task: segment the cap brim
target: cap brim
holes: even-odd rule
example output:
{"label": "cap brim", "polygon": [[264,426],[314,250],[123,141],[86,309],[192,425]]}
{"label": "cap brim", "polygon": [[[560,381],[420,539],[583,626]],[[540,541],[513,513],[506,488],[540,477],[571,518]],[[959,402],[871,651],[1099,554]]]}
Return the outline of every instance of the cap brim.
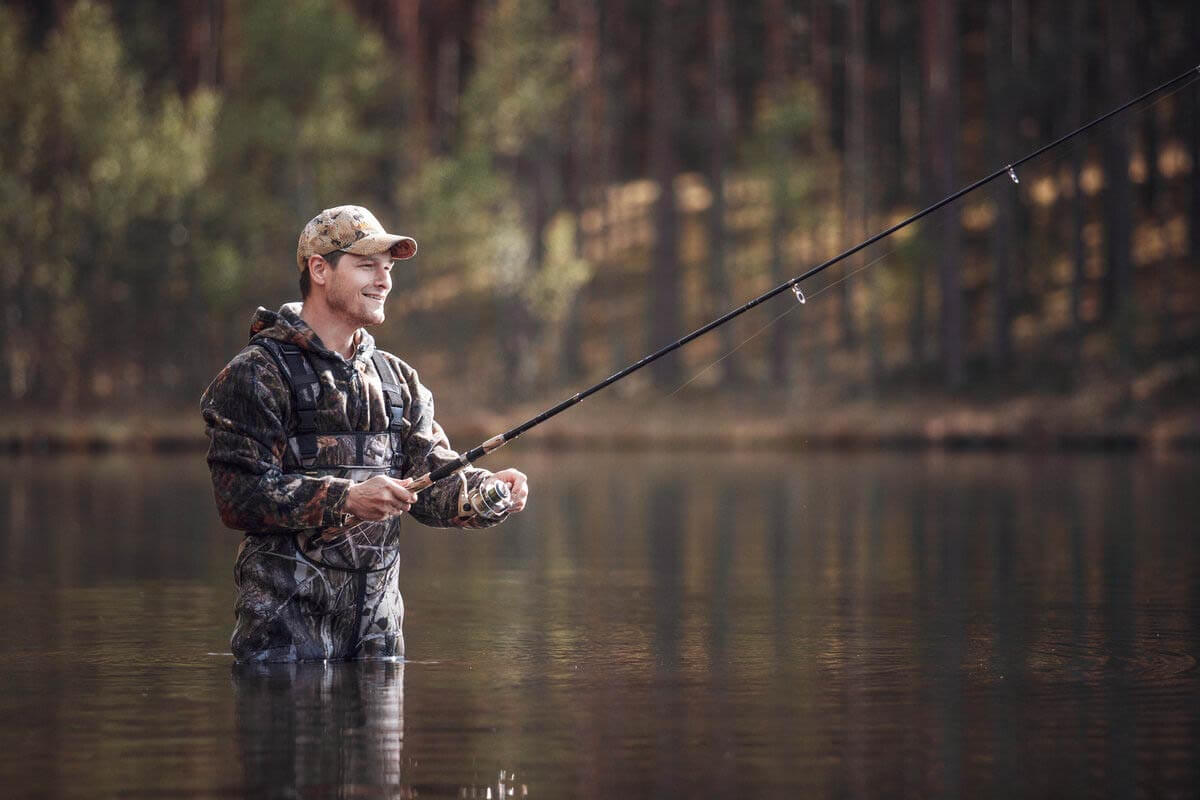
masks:
{"label": "cap brim", "polygon": [[347,252],[358,255],[374,255],[379,253],[388,252],[394,259],[405,260],[412,258],[417,253],[417,244],[415,240],[409,237],[390,234],[371,234],[342,249]]}

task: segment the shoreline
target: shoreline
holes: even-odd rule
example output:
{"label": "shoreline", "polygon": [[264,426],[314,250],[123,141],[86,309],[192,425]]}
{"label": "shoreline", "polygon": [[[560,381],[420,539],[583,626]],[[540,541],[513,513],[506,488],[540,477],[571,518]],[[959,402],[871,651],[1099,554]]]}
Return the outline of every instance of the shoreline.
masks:
{"label": "shoreline", "polygon": [[[1149,419],[1089,420],[1030,410],[1019,415],[1001,409],[925,408],[876,409],[868,407],[804,415],[804,423],[782,410],[779,414],[708,408],[631,416],[611,407],[578,419],[530,431],[520,438],[519,446],[538,450],[645,451],[740,451],[767,450],[780,452],[825,451],[993,451],[1048,452],[1200,451],[1200,412],[1180,410]],[[0,456],[118,452],[151,453],[203,452],[209,443],[196,416],[178,414],[147,418],[42,419],[6,420],[0,424]],[[523,417],[519,412],[508,415],[449,415],[441,420],[454,446],[462,450],[496,434]]]}

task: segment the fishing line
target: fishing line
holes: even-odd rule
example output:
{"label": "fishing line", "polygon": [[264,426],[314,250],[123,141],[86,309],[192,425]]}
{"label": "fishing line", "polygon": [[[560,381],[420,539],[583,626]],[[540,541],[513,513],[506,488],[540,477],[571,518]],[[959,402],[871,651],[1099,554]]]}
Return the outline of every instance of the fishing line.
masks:
{"label": "fishing line", "polygon": [[787,308],[729,351],[702,369],[662,399],[673,397],[708,371],[735,353],[748,343],[759,336],[786,316],[832,287],[836,286],[872,266],[896,252],[896,248],[892,248],[881,254],[869,262],[825,285],[811,294],[805,295],[797,283],[793,288],[798,302],[789,304]]}
{"label": "fishing line", "polygon": [[[933,204],[801,274],[785,282],[622,369],[596,384],[571,396],[532,418],[503,433],[494,436],[450,462],[414,480],[409,486],[410,490],[419,491],[471,464],[532,428],[544,422],[599,391],[783,292],[791,290],[802,282],[993,181],[997,178],[1015,176],[1018,167],[1155,95],[1200,73],[1199,65],[1116,107],[1087,123],[939,200]],[[796,297],[804,298],[801,291]]]}
{"label": "fishing line", "polygon": [[[825,284],[815,291],[805,294],[797,284],[792,287],[797,299],[797,303],[790,303],[784,311],[777,315],[740,343],[705,367],[674,390],[663,399],[672,397],[697,379],[706,372],[739,350],[746,344],[759,336],[786,316],[798,309],[800,305],[805,305],[828,290],[841,284],[897,252],[900,247],[891,247],[885,252],[853,270]],[[932,233],[946,222],[946,217],[940,217],[927,228],[917,228],[924,234]]]}
{"label": "fishing line", "polygon": [[[896,252],[899,248],[893,247],[870,261],[810,293],[804,294],[798,283],[792,286],[798,302],[789,306],[731,349],[703,367],[668,394],[652,405],[657,405],[661,400],[673,397],[794,311],[800,306],[814,299],[829,289],[841,284]],[[1090,143],[1084,140],[1073,144],[1059,155],[1054,156],[1042,168],[1041,173],[1051,175],[1070,157],[1074,156],[1079,148],[1086,148]],[[1183,84],[1134,112],[1135,117],[1143,116],[1162,103],[1200,80],[1200,69]],[[921,225],[918,229],[921,235],[930,235],[946,223],[946,217],[941,216],[930,226]],[[1007,169],[1007,175],[1014,186],[1022,181],[1011,164]],[[994,193],[989,198],[994,202],[999,199],[994,195],[1000,191],[1007,191],[1007,187],[992,185],[987,188]],[[1147,169],[1157,169],[1157,165],[1147,165]]]}
{"label": "fishing line", "polygon": [[[893,246],[869,261],[809,293],[804,293],[798,284],[792,286],[797,302],[788,304],[787,308],[769,321],[744,340],[709,364],[703,367],[694,375],[667,395],[655,401],[655,406],[663,399],[673,397],[708,371],[735,353],[748,343],[776,324],[786,316],[797,310],[800,305],[805,305],[827,291],[839,285],[899,251],[899,246]],[[945,225],[948,218],[941,216],[929,223],[924,223],[916,229],[923,235],[932,234]]]}

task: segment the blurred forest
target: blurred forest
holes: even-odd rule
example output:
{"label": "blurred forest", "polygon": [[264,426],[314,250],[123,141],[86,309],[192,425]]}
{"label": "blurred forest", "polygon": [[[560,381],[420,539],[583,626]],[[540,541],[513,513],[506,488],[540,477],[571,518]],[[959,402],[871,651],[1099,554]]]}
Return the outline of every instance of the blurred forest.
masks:
{"label": "blurred forest", "polygon": [[[1200,3],[1186,2],[792,0],[191,0],[0,3],[0,220],[9,245],[0,251],[0,399],[10,418],[193,412],[203,386],[244,343],[252,309],[298,299],[293,253],[301,226],[322,208],[347,202],[369,206],[389,229],[416,237],[421,255],[401,267],[379,343],[414,364],[452,410],[483,402],[496,411],[559,399],[1200,61]],[[1193,79],[1023,167],[1018,182],[997,181],[805,284],[806,305],[786,294],[632,378],[623,393],[660,397],[687,383],[677,400],[750,407],[831,408],[846,401],[971,403],[1088,393],[1095,401],[1072,412],[1144,420],[1172,412],[1193,415],[1200,392],[1200,89]]]}

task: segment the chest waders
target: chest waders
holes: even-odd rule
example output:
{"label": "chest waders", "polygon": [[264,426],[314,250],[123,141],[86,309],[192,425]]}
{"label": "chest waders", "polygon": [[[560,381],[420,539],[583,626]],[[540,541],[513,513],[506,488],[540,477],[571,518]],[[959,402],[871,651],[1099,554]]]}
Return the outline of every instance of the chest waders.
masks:
{"label": "chest waders", "polygon": [[[403,655],[403,606],[397,585],[399,516],[381,521],[346,520],[344,524],[294,532],[250,534],[243,541],[234,571],[238,587],[237,618],[232,644],[234,655],[245,661],[281,661]],[[294,432],[289,435],[284,473],[298,472],[310,477],[330,476],[361,481],[380,474],[402,475],[406,466],[403,443],[411,424],[404,419],[405,399],[399,377],[378,350],[371,358],[382,385],[389,425],[382,431],[331,430],[321,419],[328,414],[317,407],[322,387],[312,360],[300,347],[259,336],[250,342],[271,355],[291,392]],[[356,370],[351,375],[352,392],[361,379]]]}

